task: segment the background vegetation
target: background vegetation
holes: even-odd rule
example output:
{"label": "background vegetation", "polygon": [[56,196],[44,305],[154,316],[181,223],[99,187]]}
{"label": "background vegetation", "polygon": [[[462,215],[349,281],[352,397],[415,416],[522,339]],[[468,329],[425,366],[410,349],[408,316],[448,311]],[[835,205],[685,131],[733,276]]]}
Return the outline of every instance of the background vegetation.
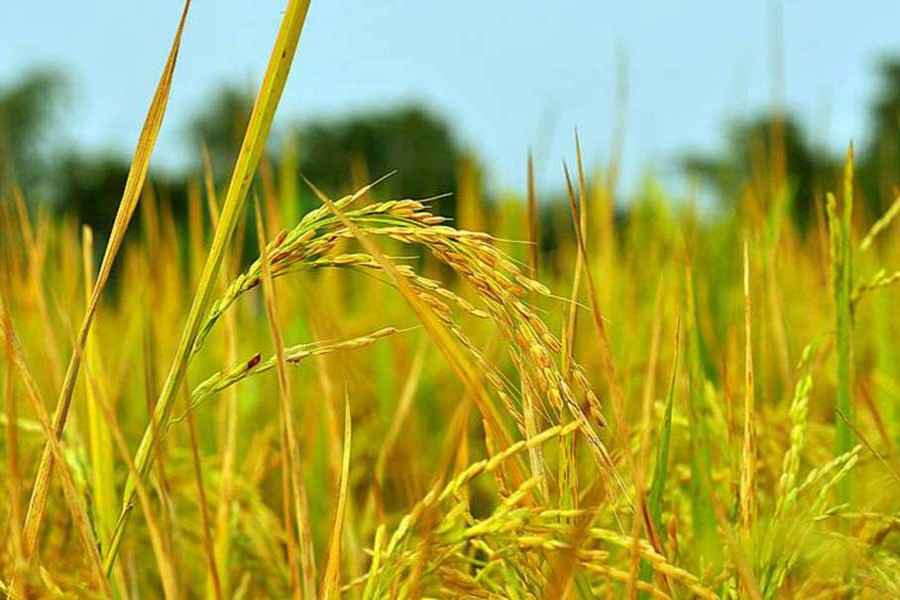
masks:
{"label": "background vegetation", "polygon": [[712,211],[670,196],[652,178],[630,199],[616,197],[616,155],[598,168],[579,149],[558,197],[536,198],[533,181],[523,181],[521,198],[486,195],[477,158],[458,145],[448,125],[422,108],[409,107],[268,131],[309,3],[290,2],[258,99],[229,88],[213,97],[184,133],[197,158],[179,173],[146,173],[179,51],[177,36],[134,157],[96,156],[49,144],[65,87],[58,75],[42,71],[0,91],[0,302],[3,478],[8,492],[0,498],[0,582],[10,596],[221,597],[749,597],[900,597],[900,472],[900,369],[895,312],[900,251],[894,218],[900,210],[900,65],[884,62],[882,90],[869,109],[871,129],[854,151],[837,158],[813,143],[790,115],[775,112],[732,127],[725,156],[684,156],[683,169],[720,202]]}

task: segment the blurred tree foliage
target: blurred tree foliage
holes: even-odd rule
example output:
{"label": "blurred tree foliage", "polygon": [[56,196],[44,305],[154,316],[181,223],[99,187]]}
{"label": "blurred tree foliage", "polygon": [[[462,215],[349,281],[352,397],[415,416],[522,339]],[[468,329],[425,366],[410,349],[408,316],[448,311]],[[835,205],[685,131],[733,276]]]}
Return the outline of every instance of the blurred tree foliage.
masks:
{"label": "blurred tree foliage", "polygon": [[[456,170],[462,156],[447,123],[419,106],[403,106],[397,108],[299,124],[279,136],[290,144],[272,144],[269,157],[277,171],[282,149],[288,145],[294,149],[287,159],[297,165],[299,172],[330,194],[338,195],[392,171],[398,172],[377,188],[380,196],[421,198],[457,191]],[[40,70],[0,91],[0,164],[5,165],[4,181],[17,181],[32,201],[37,184],[41,185],[40,199],[63,211],[73,213],[98,231],[107,231],[112,223],[128,171],[128,157],[104,152],[86,153],[67,146],[52,147],[49,143],[55,115],[66,88],[63,80],[56,72]],[[223,87],[187,122],[185,139],[197,160],[188,172],[162,174],[151,170],[150,185],[159,185],[163,179],[169,192],[166,196],[176,218],[185,214],[185,196],[183,191],[188,178],[201,173],[200,143],[206,146],[216,182],[224,185],[233,166],[254,100],[249,92],[236,87]],[[319,204],[299,180],[294,187],[300,191],[297,201],[306,204],[301,211]],[[446,214],[456,212],[452,198],[437,208]]]}
{"label": "blurred tree foliage", "polygon": [[[718,200],[725,206],[747,196],[748,189],[765,211],[779,192],[775,187],[783,182],[794,221],[803,230],[813,222],[817,201],[821,201],[823,191],[836,188],[844,154],[833,155],[811,142],[807,134],[793,117],[770,112],[751,119],[736,122],[729,128],[726,149],[721,155],[687,153],[681,160],[682,170],[712,191]],[[881,214],[894,200],[900,180],[900,57],[883,60],[878,67],[880,89],[868,109],[869,127],[862,144],[856,144],[856,178],[862,206],[874,217]]]}
{"label": "blurred tree foliage", "polygon": [[891,58],[883,61],[879,66],[880,89],[869,108],[869,128],[868,137],[862,149],[861,159],[858,163],[858,181],[864,195],[866,206],[873,215],[879,214],[892,203],[896,195],[896,187],[900,182],[900,58]]}
{"label": "blurred tree foliage", "polygon": [[800,125],[792,118],[769,113],[753,119],[735,122],[730,128],[725,152],[720,156],[690,154],[684,157],[682,165],[685,172],[711,188],[721,203],[734,202],[752,192],[752,197],[763,202],[761,208],[764,213],[776,198],[781,198],[789,203],[791,215],[797,225],[804,230],[813,222],[817,187],[818,191],[832,179],[835,166],[834,158],[808,141]]}
{"label": "blurred tree foliage", "polygon": [[454,140],[447,124],[420,107],[408,106],[369,114],[360,114],[328,121],[313,121],[299,128],[300,158],[300,170],[312,181],[331,192],[346,191],[347,183],[361,176],[371,180],[396,170],[396,174],[384,183],[385,193],[391,197],[422,198],[441,193],[457,191],[456,169],[462,155]]}
{"label": "blurred tree foliage", "polygon": [[222,182],[226,179],[236,159],[238,150],[248,123],[253,104],[252,94],[247,90],[232,86],[225,86],[216,92],[208,101],[205,109],[201,110],[192,117],[187,126],[187,142],[192,150],[198,149],[204,144],[209,154],[211,165],[216,181]]}
{"label": "blurred tree foliage", "polygon": [[[456,168],[463,154],[454,139],[448,124],[420,106],[410,105],[372,112],[365,112],[328,119],[318,119],[294,125],[281,135],[289,135],[299,148],[297,158],[299,171],[327,193],[335,196],[396,170],[396,174],[379,186],[379,193],[388,197],[421,198],[457,191]],[[251,111],[253,99],[249,93],[233,87],[226,87],[218,91],[203,110],[191,120],[188,130],[192,145],[203,141],[208,149],[214,173],[218,182],[226,179],[233,163]],[[273,162],[279,161],[282,148],[276,144],[270,151]],[[452,211],[453,207],[450,202],[439,208]]]}
{"label": "blurred tree foliage", "polygon": [[39,69],[29,73],[5,87],[0,87],[0,170],[5,182],[16,180],[27,187],[39,182],[42,174],[48,170],[48,151],[56,118],[68,88],[65,78],[57,71],[50,69]]}
{"label": "blurred tree foliage", "polygon": [[80,222],[89,225],[97,232],[106,232],[111,230],[120,199],[121,199],[128,173],[129,164],[121,155],[111,153],[84,155],[70,150],[57,159],[53,171],[53,188],[55,192],[56,204],[63,210],[77,215]]}
{"label": "blurred tree foliage", "polygon": [[[471,157],[461,150],[449,124],[418,105],[395,108],[303,122],[275,134],[269,157],[276,173],[291,172],[277,169],[282,159],[327,192],[335,196],[392,171],[398,171],[377,189],[380,196],[421,198],[444,193],[462,193],[460,169]],[[109,229],[127,173],[128,157],[102,153],[86,153],[61,143],[53,128],[68,85],[58,71],[38,70],[0,89],[0,186],[15,181],[23,186],[29,199],[48,200],[60,210],[72,212],[101,232]],[[751,198],[763,214],[776,198],[786,201],[797,224],[803,229],[813,222],[814,209],[823,189],[834,189],[840,160],[816,145],[792,116],[768,113],[730,125],[724,151],[717,154],[684,154],[681,169],[711,191],[723,207],[736,208]],[[869,130],[862,144],[857,144],[857,177],[864,206],[873,214],[879,213],[894,199],[894,187],[900,183],[900,59],[889,59],[878,65],[880,88],[869,108]],[[192,155],[198,156],[201,140],[207,147],[216,181],[224,185],[236,156],[253,101],[251,92],[235,87],[223,87],[186,123],[185,132]],[[200,174],[200,159],[185,172],[166,174],[165,183],[169,190],[185,189],[187,180]],[[301,182],[296,183],[301,211],[317,204]],[[166,194],[176,217],[184,214],[184,193]],[[456,199],[443,199],[436,208],[444,214],[456,215]],[[160,173],[151,173],[151,184],[161,183]],[[468,171],[481,174],[477,165]]]}

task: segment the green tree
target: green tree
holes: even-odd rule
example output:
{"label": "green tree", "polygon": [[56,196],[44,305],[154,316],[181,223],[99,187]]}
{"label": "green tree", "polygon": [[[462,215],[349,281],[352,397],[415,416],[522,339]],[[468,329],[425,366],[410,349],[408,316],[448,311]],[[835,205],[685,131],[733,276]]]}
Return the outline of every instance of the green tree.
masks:
{"label": "green tree", "polygon": [[67,86],[65,79],[56,70],[42,69],[30,72],[6,87],[0,88],[0,176],[8,185],[13,179],[27,188],[41,181],[49,165],[47,159],[55,118],[64,99]]}
{"label": "green tree", "polygon": [[[379,194],[392,197],[422,198],[457,191],[456,169],[463,154],[446,122],[420,106],[408,105],[372,112],[365,112],[329,119],[316,119],[293,125],[290,130],[298,148],[297,163],[300,172],[331,195],[346,193],[362,177],[370,180],[396,170],[396,174],[379,187]],[[252,97],[237,87],[224,87],[216,92],[203,110],[188,122],[188,138],[193,150],[201,141],[207,145],[217,182],[226,179],[234,162],[252,105]],[[452,199],[446,199],[438,206],[438,210],[452,212],[455,207]],[[277,144],[271,151],[270,157],[277,166],[281,158]]]}
{"label": "green tree", "polygon": [[70,150],[58,158],[53,170],[54,204],[64,211],[77,215],[79,222],[89,225],[101,235],[110,230],[123,192],[130,164],[122,157],[114,154],[84,155]]}
{"label": "green tree", "polygon": [[869,130],[866,142],[862,147],[857,165],[856,181],[861,189],[866,208],[872,216],[879,215],[893,202],[895,195],[894,189],[900,182],[900,58],[890,58],[883,61],[879,66],[878,71],[881,84],[880,89],[869,109]]}
{"label": "green tree", "polygon": [[737,201],[750,185],[756,199],[764,203],[763,210],[784,190],[788,193],[784,198],[790,205],[791,215],[798,227],[805,229],[813,219],[817,184],[829,181],[834,167],[834,160],[809,142],[799,124],[792,118],[769,113],[751,120],[739,121],[733,124],[728,133],[728,141],[724,155],[688,154],[682,159],[682,170],[712,190],[719,202],[727,206]]}
{"label": "green tree", "polygon": [[227,86],[219,89],[212,95],[205,108],[191,118],[187,126],[187,137],[191,153],[199,155],[199,143],[205,144],[209,152],[212,169],[217,182],[227,178],[236,159],[253,105],[253,98],[250,92],[234,86]]}
{"label": "green tree", "polygon": [[347,191],[347,186],[352,180],[352,164],[348,157],[362,164],[372,179],[397,169],[397,174],[385,182],[383,189],[386,194],[396,197],[420,198],[448,192],[455,192],[457,188],[456,168],[462,154],[445,122],[421,107],[407,106],[374,113],[365,113],[329,121],[310,122],[299,129],[301,171],[315,183],[332,192]]}

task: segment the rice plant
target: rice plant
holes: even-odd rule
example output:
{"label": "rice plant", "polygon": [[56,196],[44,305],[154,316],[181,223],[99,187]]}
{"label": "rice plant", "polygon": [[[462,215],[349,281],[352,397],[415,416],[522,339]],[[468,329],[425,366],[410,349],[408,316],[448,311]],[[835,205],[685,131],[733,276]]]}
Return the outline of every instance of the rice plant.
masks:
{"label": "rice plant", "polygon": [[[0,328],[2,339],[3,494],[0,498],[0,590],[7,597],[681,598],[900,597],[900,410],[900,365],[890,359],[898,328],[888,312],[896,299],[900,251],[894,223],[900,199],[869,225],[854,209],[854,160],[848,151],[841,195],[819,202],[820,230],[802,231],[786,218],[784,196],[746,188],[729,218],[705,215],[650,188],[612,218],[615,163],[590,175],[576,134],[574,178],[564,165],[568,202],[551,208],[566,228],[552,252],[539,251],[541,226],[530,158],[526,194],[489,206],[473,189],[458,197],[460,223],[437,212],[433,198],[385,198],[382,179],[350,186],[335,198],[302,175],[284,152],[277,172],[267,165],[267,140],[309,9],[309,0],[289,1],[229,182],[218,190],[208,158],[191,183],[188,226],[179,225],[146,178],[176,67],[187,1],[138,143],[112,231],[103,232],[30,208],[13,179],[0,181]],[[301,194],[317,206],[294,219]],[[98,272],[92,259],[98,240],[107,240]],[[770,188],[786,189],[775,173]]]}

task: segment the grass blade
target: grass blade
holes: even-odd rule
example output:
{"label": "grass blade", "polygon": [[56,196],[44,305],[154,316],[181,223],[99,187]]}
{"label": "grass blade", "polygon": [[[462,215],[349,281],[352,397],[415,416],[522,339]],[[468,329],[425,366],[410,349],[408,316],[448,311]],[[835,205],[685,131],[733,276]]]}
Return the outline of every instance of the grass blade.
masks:
{"label": "grass blade", "polygon": [[345,420],[340,485],[338,499],[328,557],[323,578],[322,598],[329,600],[340,595],[341,554],[342,536],[343,527],[346,511],[349,477],[351,438],[351,422],[349,401],[345,397]]}
{"label": "grass blade", "polygon": [[266,245],[267,237],[264,230],[262,213],[258,201],[254,204],[261,261],[263,290],[267,317],[277,360],[276,364],[279,402],[287,444],[287,462],[288,476],[299,545],[300,557],[301,592],[303,598],[311,598],[316,596],[314,557],[308,512],[307,496],[302,475],[298,440],[283,338],[281,330],[278,308]]}
{"label": "grass blade", "polygon": [[[87,372],[85,378],[90,453],[92,470],[92,492],[101,546],[101,551],[105,551],[107,542],[112,533],[117,516],[116,512],[114,478],[114,466],[111,461],[112,457],[112,446],[108,431],[103,422],[103,417],[98,406],[94,388],[102,385],[103,378],[97,344],[89,334],[86,345],[86,354]],[[83,231],[83,261],[86,301],[90,302],[90,294],[93,287],[93,237],[91,228],[84,226]]]}
{"label": "grass blade", "polygon": [[750,284],[748,247],[745,241],[743,254],[745,315],[745,404],[743,442],[740,483],[740,507],[739,516],[740,530],[745,543],[749,541],[751,530],[755,517],[755,491],[756,459],[757,449],[755,415],[755,384],[753,367],[752,344]]}
{"label": "grass blade", "polygon": [[[675,331],[674,355],[667,393],[663,420],[660,426],[659,439],[657,443],[653,478],[647,498],[647,505],[649,524],[648,529],[655,532],[660,538],[664,531],[662,519],[663,496],[665,491],[668,475],[672,425],[675,391],[680,359],[681,339],[681,321],[680,317],[676,320]],[[643,560],[640,571],[640,581],[650,582],[653,571],[651,565]]]}
{"label": "grass blade", "polygon": [[[836,456],[843,455],[853,447],[853,435],[849,424],[854,422],[854,412],[852,404],[853,376],[853,331],[852,298],[853,288],[851,231],[853,203],[853,170],[854,166],[853,149],[852,144],[848,149],[844,170],[844,183],[843,206],[839,216],[836,199],[832,194],[828,194],[826,206],[830,233],[830,245],[832,264],[832,278],[833,294],[836,310],[837,356],[837,383],[836,412],[846,416],[847,422],[835,415],[836,435]],[[839,489],[842,499],[846,500],[849,494],[849,477],[841,482]]]}
{"label": "grass blade", "polygon": [[[22,564],[24,556],[22,537],[22,508],[21,504],[22,484],[19,455],[19,447],[17,425],[17,405],[15,394],[14,372],[15,368],[12,340],[9,335],[5,335],[5,353],[6,370],[3,384],[7,423],[6,432],[6,458],[8,463],[6,476],[9,501],[8,527],[8,549],[14,564]],[[12,598],[25,596],[20,581],[8,591]],[[4,322],[0,325],[7,331],[11,331],[11,324],[7,322],[8,316],[4,310],[3,316]],[[2,282],[4,291],[7,286]]]}
{"label": "grass blade", "polygon": [[706,381],[694,286],[690,267],[686,269],[686,285],[688,325],[688,384],[688,417],[691,453],[690,461],[691,475],[691,503],[695,545],[697,553],[711,563],[706,565],[715,568],[720,564],[721,550],[716,529],[715,501],[711,478],[712,459],[710,450],[707,411],[704,395]]}
{"label": "grass blade", "polygon": [[[139,138],[122,197],[88,306],[82,321],[65,376],[53,417],[52,430],[56,440],[60,439],[66,424],[84,348],[102,292],[108,280],[115,259],[118,253],[141,194],[149,167],[150,159],[163,121],[185,22],[191,0],[186,0],[170,52]],[[26,556],[32,557],[43,517],[53,471],[53,459],[49,439],[43,452],[33,488],[26,520],[24,537]]]}
{"label": "grass blade", "polygon": [[[241,214],[287,79],[309,6],[310,0],[291,0],[285,12],[263,81],[256,101],[230,182],[218,226],[183,330],[176,353],[156,405],[154,419],[162,426],[166,425],[181,380],[184,376],[190,352],[212,295],[220,266]],[[129,476],[123,497],[122,513],[105,560],[106,569],[111,569],[133,504],[135,481]],[[146,478],[152,463],[152,451],[155,436],[153,427],[147,427],[135,457],[139,477]]]}
{"label": "grass blade", "polygon": [[[6,300],[0,297],[0,327],[7,350],[12,350],[13,361],[25,387],[26,394],[41,424],[53,460],[58,461],[61,466],[58,470],[66,504],[72,517],[78,539],[89,564],[101,595],[106,598],[112,598],[112,593],[107,579],[101,567],[100,556],[96,541],[90,529],[90,522],[82,495],[77,490],[69,465],[66,464],[59,441],[53,433],[50,417],[43,400],[40,396],[34,379],[23,357],[6,305]],[[14,578],[9,587],[13,590],[18,589],[19,582]]]}

